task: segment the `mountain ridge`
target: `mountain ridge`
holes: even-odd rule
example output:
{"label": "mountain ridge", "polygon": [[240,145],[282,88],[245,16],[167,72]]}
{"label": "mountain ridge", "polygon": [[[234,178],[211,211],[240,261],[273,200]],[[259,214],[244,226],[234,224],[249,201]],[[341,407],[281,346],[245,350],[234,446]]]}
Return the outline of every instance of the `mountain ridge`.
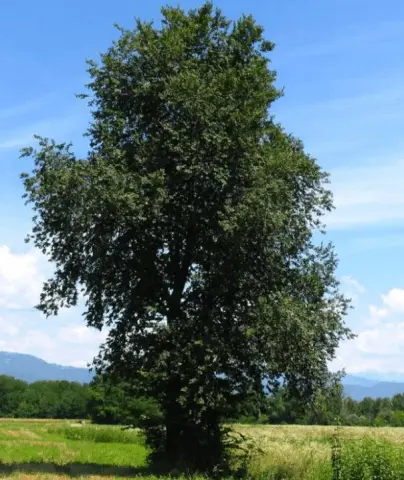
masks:
{"label": "mountain ridge", "polygon": [[0,351],[0,375],[7,375],[31,383],[42,380],[64,380],[81,383],[90,383],[94,375],[88,369],[70,366],[64,366],[47,362],[33,355],[12,352]]}
{"label": "mountain ridge", "polygon": [[[27,354],[3,351],[0,351],[0,375],[7,375],[31,383],[42,380],[64,380],[81,383],[90,383],[94,375],[86,368],[82,368],[70,366],[64,366],[47,362],[35,356]],[[404,376],[401,381],[397,380],[382,380],[380,374],[360,374],[348,374],[342,379],[342,383],[344,390],[344,394],[351,397],[356,400],[361,400],[366,397],[376,398],[381,397],[391,397],[399,393],[404,393]],[[393,378],[400,379],[400,374],[391,373],[386,375],[389,378]]]}
{"label": "mountain ridge", "polygon": [[361,400],[366,397],[376,398],[383,397],[392,397],[397,394],[404,393],[404,382],[401,381],[372,379],[359,376],[348,375],[347,375],[342,379],[342,383],[345,395],[349,396],[356,400]]}

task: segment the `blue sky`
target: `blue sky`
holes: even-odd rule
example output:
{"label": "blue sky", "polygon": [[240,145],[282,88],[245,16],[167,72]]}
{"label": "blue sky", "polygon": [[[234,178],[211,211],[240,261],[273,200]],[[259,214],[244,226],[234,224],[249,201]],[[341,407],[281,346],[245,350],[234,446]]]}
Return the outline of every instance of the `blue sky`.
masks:
{"label": "blue sky", "polygon": [[[251,0],[247,2],[216,0],[226,15],[234,19],[243,13],[250,13],[265,27],[267,38],[278,45],[271,58],[278,75],[277,86],[285,88],[285,95],[274,108],[277,119],[291,132],[303,140],[307,149],[330,174],[337,208],[327,219],[329,238],[333,240],[340,257],[339,275],[343,290],[353,298],[355,308],[346,320],[358,335],[357,339],[341,346],[332,368],[346,367],[348,372],[397,378],[404,374],[404,189],[404,136],[402,130],[404,115],[404,3],[398,0],[386,0],[382,3],[372,0],[300,0]],[[85,104],[73,95],[82,92],[86,81],[85,58],[97,58],[117,35],[113,22],[130,27],[135,16],[159,20],[162,1],[94,0],[61,2],[19,0],[3,4],[0,20],[0,58],[2,74],[0,78],[0,270],[0,349],[30,353],[61,364],[85,365],[96,352],[103,334],[85,329],[79,310],[64,311],[59,318],[45,320],[31,308],[37,297],[41,279],[47,275],[48,268],[41,256],[24,244],[23,239],[30,226],[30,212],[23,204],[19,173],[30,168],[29,162],[18,159],[19,148],[31,144],[33,133],[73,142],[78,153],[85,152],[86,144],[82,137],[88,121],[88,112]],[[201,2],[186,0],[180,4],[185,8],[197,7]]]}

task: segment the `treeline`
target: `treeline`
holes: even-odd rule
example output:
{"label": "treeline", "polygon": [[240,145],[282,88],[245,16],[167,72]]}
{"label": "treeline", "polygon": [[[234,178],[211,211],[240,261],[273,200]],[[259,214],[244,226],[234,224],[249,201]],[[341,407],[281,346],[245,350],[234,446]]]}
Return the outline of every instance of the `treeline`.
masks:
{"label": "treeline", "polygon": [[31,384],[5,375],[0,376],[0,417],[25,418],[84,419],[88,417],[89,413],[88,407],[91,396],[90,386],[68,381],[39,381]]}
{"label": "treeline", "polygon": [[123,383],[117,385],[97,377],[90,385],[64,381],[39,381],[32,383],[28,383],[9,376],[0,375],[0,417],[13,418],[89,419],[96,423],[109,424],[132,424],[139,423],[144,418],[149,418],[159,415],[158,409],[153,401],[136,394]]}
{"label": "treeline", "polygon": [[341,385],[337,385],[336,387],[328,391],[318,393],[312,402],[303,406],[297,399],[288,394],[287,390],[281,388],[273,395],[263,396],[260,400],[257,414],[257,401],[246,402],[241,412],[234,416],[234,421],[245,423],[286,424],[319,425],[334,425],[339,424],[347,426],[391,426],[404,427],[404,394],[397,394],[391,398],[373,398],[367,397],[359,401],[343,395],[343,389]]}
{"label": "treeline", "polygon": [[[159,417],[160,413],[154,401],[141,395],[128,385],[123,382],[116,384],[105,378],[98,377],[89,385],[65,381],[40,381],[30,384],[8,376],[0,376],[0,417],[23,418],[88,419],[100,424],[128,424],[141,426],[143,422],[152,420]],[[344,396],[341,383],[336,383],[317,394],[311,403],[303,404],[285,388],[281,387],[270,395],[264,395],[247,397],[236,410],[223,412],[223,421],[239,423],[333,425],[338,424],[353,426],[404,426],[404,394],[398,394],[391,398],[365,398],[359,402]]]}
{"label": "treeline", "polygon": [[[340,424],[350,426],[404,426],[404,394],[398,394],[391,398],[365,398],[360,401],[344,396],[341,382],[331,382],[326,388],[316,394],[312,402],[305,404],[301,402],[290,392],[286,388],[280,387],[270,395],[252,395],[239,404],[238,408],[224,412],[222,417],[224,422],[245,423],[286,424],[327,425]],[[90,390],[91,399],[88,414],[95,423],[141,424],[142,419],[153,419],[159,415],[158,408],[154,402],[137,394],[131,390],[129,386],[124,383],[118,385],[112,384],[106,379],[97,378],[93,383]]]}
{"label": "treeline", "polygon": [[341,417],[344,423],[350,425],[398,426],[404,427],[404,394],[397,394],[391,398],[365,398],[361,401],[355,401],[348,397],[344,399],[341,413]]}

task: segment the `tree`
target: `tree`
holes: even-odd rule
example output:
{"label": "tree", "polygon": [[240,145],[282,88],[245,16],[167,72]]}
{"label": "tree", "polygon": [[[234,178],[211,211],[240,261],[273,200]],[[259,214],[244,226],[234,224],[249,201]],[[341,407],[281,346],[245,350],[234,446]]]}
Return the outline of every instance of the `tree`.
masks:
{"label": "tree", "polygon": [[328,380],[324,386],[317,392],[313,402],[309,406],[306,418],[306,422],[310,424],[332,425],[337,423],[342,412],[343,404],[343,387],[341,383],[341,375],[330,374]]}
{"label": "tree", "polygon": [[76,305],[80,290],[87,297],[84,317],[89,327],[109,327],[109,334],[96,363],[97,369],[116,373],[139,385],[159,403],[164,418],[161,428],[148,431],[150,443],[174,464],[183,464],[200,470],[213,470],[225,453],[220,422],[222,412],[262,388],[264,378],[269,386],[281,377],[290,391],[308,398],[323,382],[339,340],[350,335],[342,320],[348,304],[340,294],[334,273],[337,262],[332,245],[315,242],[312,232],[323,229],[321,216],[332,208],[332,199],[327,187],[327,175],[305,151],[301,142],[283,131],[270,114],[272,104],[281,94],[274,85],[275,73],[268,68],[273,44],[263,38],[263,29],[247,15],[232,23],[208,3],[187,13],[178,8],[163,8],[161,28],[137,20],[135,30],[124,30],[99,62],[89,61],[90,82],[87,95],[93,118],[89,128],[90,152],[86,158],[76,157],[69,145],[38,137],[39,147],[24,150],[23,155],[34,158],[34,172],[23,174],[27,201],[35,211],[31,241],[55,264],[54,276],[44,286],[38,309],[47,315],[57,314],[60,307]]}
{"label": "tree", "polygon": [[94,423],[131,425],[135,427],[142,427],[145,421],[157,421],[161,415],[158,409],[158,405],[150,398],[146,398],[139,395],[135,386],[127,382],[120,382],[110,378],[106,375],[96,375],[91,384],[91,396],[88,403],[88,412],[91,418]]}
{"label": "tree", "polygon": [[304,411],[304,404],[300,402],[289,393],[285,387],[281,387],[275,390],[268,398],[268,422],[271,424],[293,424],[298,423],[298,421]]}
{"label": "tree", "polygon": [[90,397],[90,390],[88,385],[65,381],[39,381],[29,384],[27,382],[3,375],[0,378],[0,417],[35,418],[69,418],[73,419],[86,418],[88,415],[87,405]]}
{"label": "tree", "polygon": [[21,400],[25,392],[27,387],[26,383],[20,380],[4,375],[0,375],[0,417],[13,417],[15,413],[16,408]]}

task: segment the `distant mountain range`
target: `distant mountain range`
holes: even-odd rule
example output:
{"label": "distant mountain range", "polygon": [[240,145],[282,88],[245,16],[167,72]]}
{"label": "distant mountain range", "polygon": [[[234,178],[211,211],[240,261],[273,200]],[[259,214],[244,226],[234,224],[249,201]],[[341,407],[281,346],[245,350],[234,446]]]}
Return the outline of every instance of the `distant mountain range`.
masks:
{"label": "distant mountain range", "polygon": [[374,378],[374,379],[358,376],[346,375],[342,381],[345,395],[349,396],[356,400],[361,400],[366,397],[378,398],[379,397],[391,397],[399,393],[404,393],[404,381],[386,381]]}
{"label": "distant mountain range", "polygon": [[8,375],[30,383],[41,380],[64,380],[82,383],[89,383],[93,376],[88,369],[57,365],[48,363],[34,356],[25,354],[4,352],[0,352],[0,375]]}
{"label": "distant mountain range", "polygon": [[[0,351],[0,375],[8,375],[29,382],[29,383],[41,380],[64,380],[82,383],[89,383],[93,376],[89,369],[64,366],[50,363],[31,355],[17,353],[3,352]],[[359,376],[347,375],[342,380],[345,395],[350,396],[356,400],[360,400],[366,397],[391,397],[398,393],[404,393],[404,378],[396,374],[388,374],[384,377],[381,377],[377,374],[364,374]],[[401,380],[402,381],[394,381],[390,379]]]}

